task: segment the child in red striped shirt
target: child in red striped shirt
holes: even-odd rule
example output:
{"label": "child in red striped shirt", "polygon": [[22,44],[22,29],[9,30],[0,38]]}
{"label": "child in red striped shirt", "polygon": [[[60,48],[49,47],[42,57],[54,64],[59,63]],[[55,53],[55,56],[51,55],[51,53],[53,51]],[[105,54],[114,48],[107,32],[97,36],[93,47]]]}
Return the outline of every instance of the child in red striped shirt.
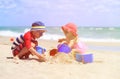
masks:
{"label": "child in red striped shirt", "polygon": [[38,45],[38,41],[36,39],[40,38],[46,30],[45,31],[45,26],[42,22],[38,21],[39,22],[35,22],[33,23],[31,28],[30,31],[26,32],[25,34],[20,36],[21,37],[17,37],[15,41],[13,42],[13,46],[11,47],[14,58],[15,59],[25,59],[29,58],[30,53],[31,54],[36,56],[40,59],[38,60],[45,61],[46,60],[45,57],[44,57],[36,51],[36,46]]}

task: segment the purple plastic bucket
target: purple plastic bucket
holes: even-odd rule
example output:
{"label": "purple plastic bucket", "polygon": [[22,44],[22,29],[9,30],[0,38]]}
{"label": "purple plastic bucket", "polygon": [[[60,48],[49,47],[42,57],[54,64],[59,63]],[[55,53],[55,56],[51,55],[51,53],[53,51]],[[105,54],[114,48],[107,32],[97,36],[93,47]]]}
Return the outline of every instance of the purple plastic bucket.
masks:
{"label": "purple plastic bucket", "polygon": [[41,54],[42,54],[47,50],[39,46],[36,46],[36,51]]}
{"label": "purple plastic bucket", "polygon": [[76,61],[86,63],[92,63],[93,61],[93,54],[76,54]]}
{"label": "purple plastic bucket", "polygon": [[66,44],[59,44],[57,48],[58,48],[58,52],[62,52],[66,53],[66,54],[71,52],[71,48]]}

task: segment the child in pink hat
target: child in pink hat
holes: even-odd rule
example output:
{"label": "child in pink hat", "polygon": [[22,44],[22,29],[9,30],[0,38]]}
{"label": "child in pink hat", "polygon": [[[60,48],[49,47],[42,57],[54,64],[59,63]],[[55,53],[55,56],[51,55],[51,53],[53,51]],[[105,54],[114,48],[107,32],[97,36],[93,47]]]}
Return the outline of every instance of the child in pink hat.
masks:
{"label": "child in pink hat", "polygon": [[66,38],[59,39],[58,42],[61,43],[65,43],[72,49],[71,52],[75,58],[75,54],[78,53],[82,54],[86,52],[86,45],[78,39],[77,28],[77,26],[73,23],[69,23],[61,27],[63,31]]}

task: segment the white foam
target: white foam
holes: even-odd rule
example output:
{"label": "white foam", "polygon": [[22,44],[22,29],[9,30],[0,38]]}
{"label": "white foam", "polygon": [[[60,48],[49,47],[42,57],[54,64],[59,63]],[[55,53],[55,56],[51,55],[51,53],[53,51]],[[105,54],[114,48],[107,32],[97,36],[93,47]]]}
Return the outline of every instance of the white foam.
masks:
{"label": "white foam", "polygon": [[[80,37],[80,40],[88,42],[86,41],[90,42],[88,41],[95,42],[120,42],[120,39],[115,39],[111,38],[107,39],[107,38],[104,39],[100,38],[102,39],[92,38],[88,38]],[[4,30],[0,31],[0,36],[5,36],[12,37],[16,37],[20,35],[25,33],[26,32],[30,30],[30,28],[29,30],[28,28],[24,30],[22,34],[22,32],[16,32],[8,30]],[[57,40],[61,38],[64,38],[64,35],[54,34],[46,33],[39,39],[52,40]]]}
{"label": "white foam", "polygon": [[41,39],[52,40],[57,40],[64,37],[64,36],[56,34],[51,34],[48,33],[44,34],[41,38]]}
{"label": "white foam", "polygon": [[24,33],[30,30],[31,29],[27,28],[24,30]]}
{"label": "white foam", "polygon": [[16,37],[22,33],[19,33],[7,30],[8,31],[0,31],[0,35],[3,36],[7,36]]}

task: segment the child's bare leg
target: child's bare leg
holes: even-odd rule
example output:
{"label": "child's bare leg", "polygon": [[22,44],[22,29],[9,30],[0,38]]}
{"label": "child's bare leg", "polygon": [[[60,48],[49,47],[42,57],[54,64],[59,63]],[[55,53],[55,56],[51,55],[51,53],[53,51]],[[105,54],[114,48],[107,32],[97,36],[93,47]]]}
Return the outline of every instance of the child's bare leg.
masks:
{"label": "child's bare leg", "polygon": [[13,58],[15,59],[19,59],[20,58],[28,52],[28,50],[25,46],[19,53],[20,54],[18,54]]}
{"label": "child's bare leg", "polygon": [[27,51],[25,47],[15,56],[14,55],[14,59],[15,61],[13,62],[17,64],[21,61],[19,60]]}
{"label": "child's bare leg", "polygon": [[28,52],[24,55],[24,59],[28,59],[30,54],[32,53]]}
{"label": "child's bare leg", "polygon": [[[25,47],[23,48],[22,49],[19,53],[20,54],[18,54],[13,58],[17,59],[21,58],[21,57],[29,52],[29,50]],[[33,47],[37,46],[33,43],[31,43],[31,46]]]}

